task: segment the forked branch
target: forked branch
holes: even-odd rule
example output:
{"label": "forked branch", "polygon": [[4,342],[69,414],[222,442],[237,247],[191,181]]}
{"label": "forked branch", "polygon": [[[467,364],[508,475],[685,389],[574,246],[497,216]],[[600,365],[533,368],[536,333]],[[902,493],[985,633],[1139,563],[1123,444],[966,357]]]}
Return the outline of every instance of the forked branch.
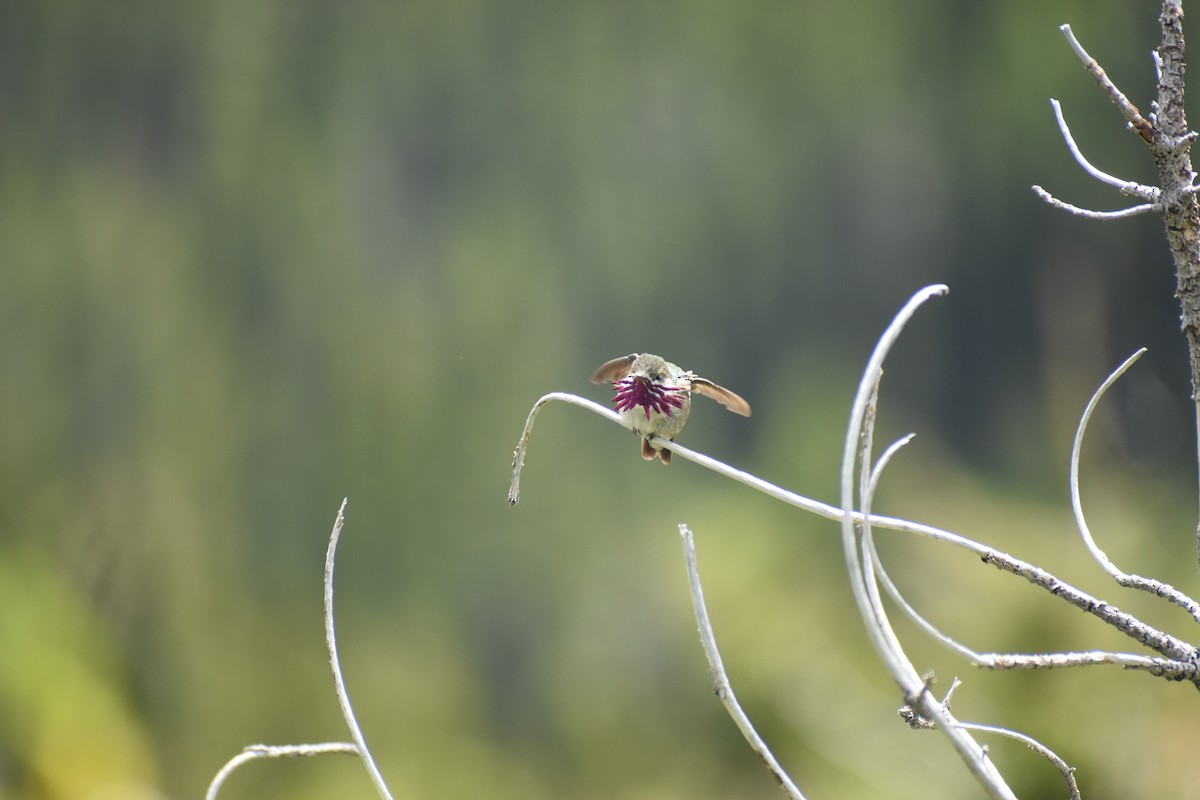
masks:
{"label": "forked branch", "polygon": [[[1155,161],[1160,186],[1146,187],[1109,176],[1091,166],[1077,148],[1058,106],[1054,104],[1060,130],[1077,162],[1092,176],[1146,202],[1117,212],[1090,211],[1059,200],[1037,185],[1032,188],[1045,202],[1077,215],[1095,219],[1114,219],[1152,211],[1161,214],[1177,280],[1176,296],[1180,304],[1180,321],[1188,346],[1198,465],[1200,461],[1200,205],[1196,199],[1197,186],[1189,151],[1198,134],[1188,129],[1185,111],[1185,47],[1182,0],[1164,0],[1159,18],[1162,40],[1153,56],[1157,90],[1151,113],[1144,117],[1080,43],[1069,25],[1059,26],[1069,44],[1094,79],[1119,110],[1131,129],[1139,134]],[[1195,532],[1198,558],[1200,554],[1200,521]]]}
{"label": "forked branch", "polygon": [[262,758],[302,757],[334,753],[359,755],[378,794],[384,800],[393,799],[377,767],[353,712],[343,679],[336,644],[333,603],[333,580],[336,549],[344,523],[348,499],[343,499],[335,520],[327,550],[324,574],[324,617],[326,641],[335,688],[345,721],[353,739],[353,743],[334,742],[294,745],[251,745],[229,761],[211,781],[205,800],[215,800],[219,790],[230,774],[244,763]]}

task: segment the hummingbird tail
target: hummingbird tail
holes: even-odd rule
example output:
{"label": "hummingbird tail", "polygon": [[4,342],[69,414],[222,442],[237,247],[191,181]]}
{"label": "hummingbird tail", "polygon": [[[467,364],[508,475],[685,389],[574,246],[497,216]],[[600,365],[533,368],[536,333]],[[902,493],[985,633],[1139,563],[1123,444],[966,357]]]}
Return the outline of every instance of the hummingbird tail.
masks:
{"label": "hummingbird tail", "polygon": [[642,455],[645,460],[651,461],[656,458],[660,458],[663,464],[669,464],[673,453],[667,449],[657,449],[651,446],[648,437],[642,437]]}

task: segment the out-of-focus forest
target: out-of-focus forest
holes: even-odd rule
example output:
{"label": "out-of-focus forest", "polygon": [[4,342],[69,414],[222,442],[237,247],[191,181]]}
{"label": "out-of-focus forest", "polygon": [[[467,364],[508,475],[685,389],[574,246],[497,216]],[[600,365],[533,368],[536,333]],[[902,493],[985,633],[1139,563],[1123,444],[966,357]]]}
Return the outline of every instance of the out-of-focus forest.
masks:
{"label": "out-of-focus forest", "polygon": [[[1140,345],[1152,348],[1103,405],[1084,451],[1083,499],[1100,545],[1125,569],[1195,588],[1195,442],[1171,265],[1156,217],[1098,224],[1042,205],[1031,183],[1085,207],[1120,209],[1128,200],[1088,179],[1069,158],[1047,100],[1060,98],[1079,144],[1098,167],[1149,184],[1154,164],[1057,32],[1066,21],[1136,104],[1149,107],[1157,5],[1073,2],[476,2],[35,2],[0,4],[0,799],[199,797],[218,768],[245,744],[346,740],[321,638],[321,571],[328,534],[343,495],[351,498],[338,561],[338,631],[348,690],[396,797],[776,797],[778,791],[714,699],[695,633],[676,524],[693,527],[712,618],[735,688],[786,768],[813,797],[959,798],[979,793],[941,736],[909,731],[894,712],[902,701],[870,650],[849,594],[835,528],[685,462],[644,464],[632,435],[573,406],[547,407],[532,438],[518,508],[505,503],[512,451],[532,402],[550,390],[610,398],[586,379],[607,358],[648,349],[735,390],[755,406],[747,420],[699,398],[681,442],[802,493],[834,502],[839,449],[855,384],[875,338],[912,291],[938,281],[952,288],[910,324],[884,375],[879,441],[919,433],[885,476],[876,508],[983,538],[1190,639],[1186,616],[1103,580],[1074,533],[1065,480],[1075,420],[1103,376]],[[899,622],[915,662],[936,672],[938,692],[964,677],[953,707],[961,719],[1014,726],[1048,743],[1075,767],[1086,797],[1183,796],[1200,782],[1194,690],[1114,669],[1028,674],[977,673]],[[887,568],[922,611],[974,648],[1001,652],[1136,647],[1027,584],[943,547],[881,533]],[[368,797],[373,790],[353,757],[248,764],[227,782],[222,798]],[[1022,797],[1062,797],[1060,776],[1021,746],[995,740],[990,752]]]}

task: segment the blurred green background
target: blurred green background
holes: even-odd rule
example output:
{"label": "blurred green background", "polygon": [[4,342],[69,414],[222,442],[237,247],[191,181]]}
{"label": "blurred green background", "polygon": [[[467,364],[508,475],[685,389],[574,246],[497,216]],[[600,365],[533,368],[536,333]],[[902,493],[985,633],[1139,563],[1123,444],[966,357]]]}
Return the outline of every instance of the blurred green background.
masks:
{"label": "blurred green background", "polygon": [[[756,409],[748,421],[699,399],[682,442],[800,492],[832,503],[849,400],[873,341],[908,295],[930,282],[952,287],[911,324],[884,377],[879,441],[917,430],[919,439],[893,463],[876,507],[986,539],[1187,637],[1186,616],[1103,581],[1073,532],[1064,476],[1074,423],[1095,385],[1137,346],[1153,348],[1103,406],[1085,452],[1084,499],[1099,541],[1124,568],[1194,588],[1195,457],[1172,271],[1157,218],[1098,224],[1051,210],[1032,195],[1034,182],[1078,205],[1117,209],[1128,200],[1088,179],[1069,158],[1047,100],[1057,96],[1092,162],[1127,179],[1154,182],[1153,164],[1056,31],[1066,21],[1135,102],[1148,109],[1158,4],[1062,2],[476,2],[82,2],[10,0],[0,6],[0,254],[0,799],[199,797],[216,770],[245,744],[345,740],[321,639],[321,572],[327,537],[342,496],[351,497],[338,565],[339,636],[348,688],[396,797],[601,798],[778,797],[778,792],[712,696],[692,617],[675,524],[692,525],[714,623],[736,689],[792,777],[815,798],[980,796],[940,736],[908,731],[894,713],[901,700],[874,657],[853,611],[834,527],[686,463],[643,464],[634,437],[578,408],[552,405],[539,417],[516,510],[505,504],[511,452],[532,402],[549,390],[610,397],[585,379],[600,362],[631,351],[654,351],[742,393]],[[1087,797],[1182,796],[1198,784],[1196,691],[1112,669],[1024,675],[977,673],[899,623],[917,666],[965,679],[954,708],[963,719],[1020,727],[1074,763]],[[981,651],[1134,648],[1093,620],[950,549],[883,535],[889,570],[933,620]],[[354,758],[252,763],[229,779],[221,797],[369,797],[372,789]],[[990,752],[1023,797],[1062,797],[1059,776],[1023,748],[996,740]]]}

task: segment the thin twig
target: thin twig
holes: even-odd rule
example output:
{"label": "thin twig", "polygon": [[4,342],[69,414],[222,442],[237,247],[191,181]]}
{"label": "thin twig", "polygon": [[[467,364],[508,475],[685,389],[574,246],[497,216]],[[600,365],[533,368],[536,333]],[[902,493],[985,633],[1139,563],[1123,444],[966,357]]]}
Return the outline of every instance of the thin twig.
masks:
{"label": "thin twig", "polygon": [[324,574],[324,621],[327,647],[337,695],[354,743],[335,742],[314,744],[286,745],[252,745],[245,748],[242,753],[230,760],[215,776],[208,789],[205,800],[214,800],[221,786],[230,774],[244,763],[259,758],[302,757],[333,753],[355,753],[360,756],[381,798],[393,800],[369,750],[351,707],[341,671],[336,644],[333,603],[333,583],[336,548],[344,524],[348,498],[344,498],[337,514],[327,550]]}
{"label": "thin twig", "polygon": [[1045,570],[997,551],[992,551],[982,556],[983,562],[1024,578],[1033,584],[1097,617],[1131,638],[1169,658],[1180,661],[1186,661],[1196,658],[1196,649],[1182,640],[1148,625],[1135,617],[1064,582]]}
{"label": "thin twig", "polygon": [[1115,85],[1095,59],[1088,54],[1076,38],[1069,24],[1059,25],[1059,30],[1063,33],[1072,48],[1101,88],[1106,92],[1131,126],[1148,144],[1155,145],[1157,130],[1142,116],[1139,111]]}
{"label": "thin twig", "polygon": [[[869,578],[867,585],[878,614],[883,615],[884,611],[878,590],[878,579],[883,576],[889,592],[895,597],[900,597],[898,592],[885,573],[876,547],[870,520],[870,510],[882,473],[894,455],[911,441],[914,435],[910,433],[890,445],[874,465],[868,468],[871,463],[871,444],[874,430],[878,388],[876,384],[869,410],[861,458],[862,469],[864,473],[861,492],[864,517],[866,522],[860,526],[862,541],[862,559],[864,566],[864,574]],[[898,639],[895,646],[899,648]]]}
{"label": "thin twig", "polygon": [[216,800],[218,792],[227,778],[239,767],[245,763],[257,759],[307,757],[332,753],[357,754],[357,748],[353,743],[330,742],[326,743],[290,745],[271,745],[259,744],[246,746],[242,752],[228,761],[214,777],[207,790],[204,800]]}
{"label": "thin twig", "polygon": [[536,402],[528,415],[526,423],[513,455],[512,468],[512,477],[508,494],[508,501],[511,507],[518,504],[520,497],[519,484],[521,472],[524,466],[524,459],[537,414],[548,403],[556,400],[585,408],[607,418],[625,427],[626,423],[622,417],[613,410],[592,401],[570,393],[554,392],[545,395]]}
{"label": "thin twig", "polygon": [[731,686],[718,649],[707,611],[697,567],[693,536],[686,524],[679,524],[679,530],[682,541],[692,600],[701,642],[709,665],[709,672],[715,693],[749,744],[785,792],[795,800],[805,800],[803,794],[779,764],[741,707]]}
{"label": "thin twig", "polygon": [[1081,667],[1099,665],[1117,665],[1125,669],[1145,671],[1154,676],[1171,680],[1196,682],[1200,671],[1194,660],[1178,660],[1125,653],[1102,651],[1038,654],[980,654],[981,661],[974,665],[983,669],[996,671],[1007,670],[1038,670]]}
{"label": "thin twig", "polygon": [[1061,133],[1070,151],[1077,162],[1088,174],[1100,181],[1115,187],[1125,194],[1135,196],[1150,203],[1158,202],[1161,191],[1155,187],[1147,186],[1117,178],[1094,167],[1084,156],[1075,141],[1063,114],[1061,104],[1054,98],[1050,100]]}
{"label": "thin twig", "polygon": [[1070,463],[1070,487],[1072,506],[1078,530],[1087,548],[1096,562],[1122,586],[1134,588],[1154,594],[1179,606],[1188,612],[1196,621],[1200,622],[1200,603],[1174,587],[1157,580],[1123,572],[1113,563],[1102,549],[1096,544],[1084,517],[1079,486],[1079,465],[1084,434],[1095,409],[1110,386],[1146,352],[1146,348],[1141,348],[1114,370],[1092,396],[1081,417],[1074,440]]}
{"label": "thin twig", "polygon": [[978,663],[982,658],[981,654],[977,653],[941,631],[916,610],[905,598],[884,567],[877,551],[873,550],[874,567],[878,577],[882,582],[886,591],[915,624],[923,630],[928,635],[973,663]]}
{"label": "thin twig", "polygon": [[[891,624],[879,592],[876,571],[876,557],[870,513],[875,491],[883,468],[900,443],[896,443],[885,451],[882,465],[872,467],[872,453],[880,379],[882,374],[881,368],[875,375],[867,397],[860,426],[859,462],[860,466],[860,502],[865,521],[858,527],[860,539],[861,561],[855,564],[860,570],[869,610],[864,619],[877,641],[877,646],[897,681],[910,695],[913,687],[923,682],[906,654]],[[852,577],[852,588],[856,588],[857,582]]]}
{"label": "thin twig", "polygon": [[1058,199],[1040,186],[1033,186],[1034,192],[1044,201],[1054,207],[1072,214],[1098,220],[1108,220],[1126,218],[1146,213],[1162,212],[1161,192],[1158,188],[1120,179],[1096,168],[1083,154],[1076,142],[1065,119],[1060,103],[1052,98],[1051,103],[1060,132],[1069,150],[1076,161],[1085,172],[1100,181],[1116,188],[1124,194],[1136,197],[1147,202],[1143,204],[1115,211],[1098,211],[1082,208]]}
{"label": "thin twig", "polygon": [[1002,727],[972,723],[960,723],[960,727],[972,730],[1004,736],[1022,742],[1030,749],[1044,757],[1054,765],[1062,775],[1067,784],[1070,800],[1080,800],[1080,795],[1074,775],[1075,769],[1049,748],[1027,735],[1014,730]]}
{"label": "thin twig", "polygon": [[334,620],[333,593],[334,566],[337,545],[344,522],[348,499],[346,497],[339,508],[327,550],[324,578],[324,614],[326,642],[337,695],[345,720],[363,763],[380,797],[386,800],[393,799],[366,744],[365,738],[356,720],[344,682],[337,651]]}
{"label": "thin twig", "polygon": [[1079,207],[1056,198],[1039,185],[1034,185],[1032,189],[1039,198],[1054,207],[1077,216],[1100,220],[1107,220],[1127,218],[1147,213],[1158,212],[1162,209],[1158,204],[1143,204],[1115,211],[1096,211]]}

